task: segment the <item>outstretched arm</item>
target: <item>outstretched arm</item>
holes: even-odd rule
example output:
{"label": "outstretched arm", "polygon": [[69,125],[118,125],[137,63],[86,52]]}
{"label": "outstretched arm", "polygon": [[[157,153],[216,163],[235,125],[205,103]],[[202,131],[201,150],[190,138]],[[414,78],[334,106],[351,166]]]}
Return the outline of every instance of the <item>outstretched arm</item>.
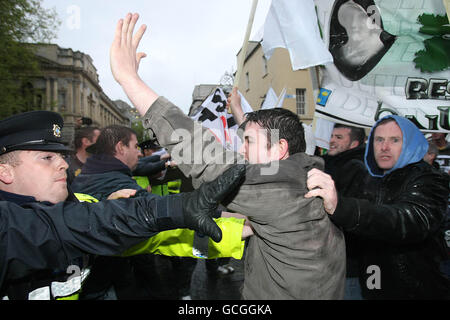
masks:
{"label": "outstretched arm", "polygon": [[111,69],[114,79],[120,84],[130,100],[143,117],[149,108],[158,98],[158,94],[142,81],[138,74],[139,65],[142,58],[146,57],[145,53],[137,53],[137,49],[144,33],[145,33],[147,26],[143,24],[133,36],[135,26],[139,16],[136,12],[135,14],[128,13],[125,19],[120,19],[117,25],[113,42],[110,51],[110,61]]}

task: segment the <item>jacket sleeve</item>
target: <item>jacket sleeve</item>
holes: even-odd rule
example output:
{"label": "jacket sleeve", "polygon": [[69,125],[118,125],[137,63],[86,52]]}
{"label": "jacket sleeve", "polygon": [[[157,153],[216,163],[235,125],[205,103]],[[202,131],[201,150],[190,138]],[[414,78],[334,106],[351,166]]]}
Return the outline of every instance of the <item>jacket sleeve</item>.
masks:
{"label": "jacket sleeve", "polygon": [[222,241],[218,243],[212,241],[209,237],[205,237],[200,241],[207,241],[208,250],[206,256],[200,256],[194,244],[196,235],[194,231],[187,229],[179,229],[164,231],[157,234],[146,241],[140,243],[125,251],[121,256],[129,256],[141,254],[156,254],[170,256],[201,258],[213,259],[227,257],[231,257],[237,259],[241,259],[243,255],[245,241],[241,240],[244,223],[244,219],[228,218],[220,218],[215,220],[218,225],[222,230]]}
{"label": "jacket sleeve", "polygon": [[[149,109],[143,120],[144,127],[152,131],[161,146],[168,148],[170,154],[184,174],[191,177],[194,187],[198,187],[201,183],[213,180],[233,163],[244,163],[243,157],[237,153],[226,149],[218,142],[210,131],[184,114],[179,108],[163,97],[159,97]],[[276,203],[283,194],[288,200],[292,200],[292,192],[296,192],[296,187],[284,182],[292,181],[291,177],[282,177],[278,174],[270,174],[273,169],[272,164],[259,164],[247,166],[245,182],[239,189],[237,193],[233,195],[225,205],[230,209],[250,217],[252,222],[265,223],[277,218],[273,212],[273,206],[267,206],[266,203]],[[260,174],[266,172],[268,174]]]}
{"label": "jacket sleeve", "polygon": [[[141,158],[139,159],[138,164],[136,168],[133,172],[133,176],[151,176],[165,169],[165,160],[159,160],[159,156],[149,156],[151,157],[147,157]],[[158,159],[157,161],[153,161],[157,158]]]}
{"label": "jacket sleeve", "polygon": [[239,161],[243,163],[243,158],[235,152],[224,149],[222,145],[216,140],[213,134],[199,123],[194,121],[183,113],[179,108],[163,97],[159,97],[144,117],[143,124],[145,128],[151,130],[158,140],[159,144],[168,149],[171,156],[185,175],[192,178],[193,187],[198,188],[202,183],[211,181],[217,177],[233,164]]}
{"label": "jacket sleeve", "polygon": [[411,178],[402,186],[397,186],[402,189],[401,195],[390,203],[384,204],[376,204],[366,199],[348,198],[339,196],[337,208],[331,218],[336,224],[342,227],[347,231],[370,238],[395,243],[403,243],[403,244],[420,242],[439,229],[446,211],[449,191],[448,186],[448,181],[442,174],[430,172]]}
{"label": "jacket sleeve", "polygon": [[178,228],[182,227],[181,198],[176,196],[157,198],[143,198],[113,200],[96,203],[62,203],[52,206],[41,204],[32,204],[22,207],[10,202],[0,201],[0,238],[2,243],[0,253],[0,284],[6,272],[19,273],[23,276],[34,270],[66,268],[74,259],[82,257],[86,254],[111,255],[120,254],[128,248],[153,236],[160,231]]}

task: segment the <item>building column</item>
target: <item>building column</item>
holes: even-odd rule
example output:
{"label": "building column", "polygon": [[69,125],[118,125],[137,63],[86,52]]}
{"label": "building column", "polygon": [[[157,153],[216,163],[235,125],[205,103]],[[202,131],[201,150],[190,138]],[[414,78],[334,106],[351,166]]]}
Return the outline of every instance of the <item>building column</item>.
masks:
{"label": "building column", "polygon": [[58,112],[58,80],[57,78],[53,78],[53,88],[52,96],[53,110],[54,112]]}
{"label": "building column", "polygon": [[74,110],[73,105],[73,81],[72,79],[68,79],[67,81],[66,98],[66,112],[69,114],[73,114]]}
{"label": "building column", "polygon": [[52,99],[51,95],[52,93],[51,86],[51,80],[50,78],[46,78],[46,87],[45,102],[45,110],[51,110],[51,105]]}
{"label": "building column", "polygon": [[76,117],[78,117],[82,116],[81,111],[81,92],[80,90],[81,82],[79,79],[75,79],[74,82],[75,89],[74,92],[74,112]]}

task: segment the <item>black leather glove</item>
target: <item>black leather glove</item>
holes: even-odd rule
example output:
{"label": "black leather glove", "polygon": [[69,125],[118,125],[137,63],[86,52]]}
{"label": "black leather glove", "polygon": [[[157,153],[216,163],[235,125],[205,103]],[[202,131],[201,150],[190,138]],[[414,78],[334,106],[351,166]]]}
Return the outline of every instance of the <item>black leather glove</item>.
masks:
{"label": "black leather glove", "polygon": [[190,229],[196,230],[210,237],[216,242],[220,242],[222,238],[222,232],[212,218],[214,215],[218,205],[227,195],[233,191],[240,185],[241,181],[245,174],[245,165],[239,164],[228,169],[220,176],[213,181],[201,185],[199,189],[189,193],[182,193],[182,208],[185,226]]}

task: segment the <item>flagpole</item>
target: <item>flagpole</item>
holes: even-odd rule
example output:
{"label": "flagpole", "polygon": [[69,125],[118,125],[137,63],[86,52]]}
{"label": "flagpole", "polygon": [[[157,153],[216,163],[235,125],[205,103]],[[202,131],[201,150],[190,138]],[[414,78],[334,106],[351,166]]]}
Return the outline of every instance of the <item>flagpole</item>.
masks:
{"label": "flagpole", "polygon": [[253,0],[252,8],[250,14],[246,32],[244,42],[241,51],[241,55],[239,60],[238,63],[236,74],[233,87],[237,87],[241,77],[242,71],[246,56],[248,44],[251,32],[254,19],[257,6],[258,2],[258,0]]}
{"label": "flagpole", "polygon": [[450,0],[443,0],[444,4],[447,14],[448,19],[450,20]]}

